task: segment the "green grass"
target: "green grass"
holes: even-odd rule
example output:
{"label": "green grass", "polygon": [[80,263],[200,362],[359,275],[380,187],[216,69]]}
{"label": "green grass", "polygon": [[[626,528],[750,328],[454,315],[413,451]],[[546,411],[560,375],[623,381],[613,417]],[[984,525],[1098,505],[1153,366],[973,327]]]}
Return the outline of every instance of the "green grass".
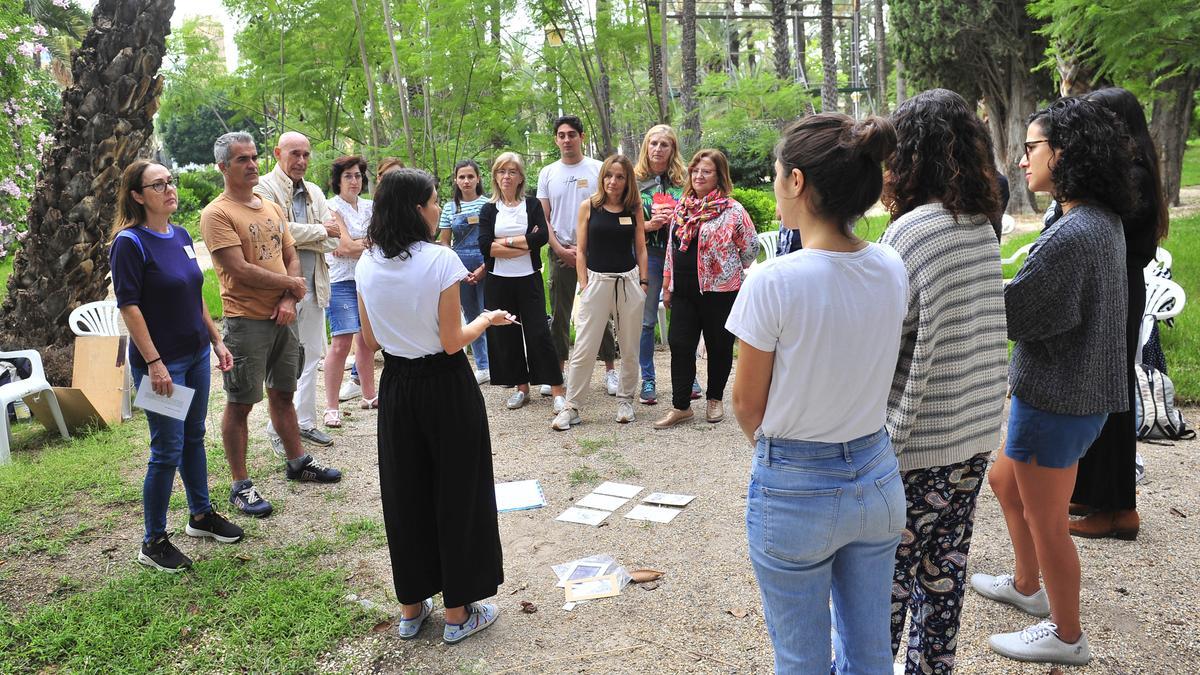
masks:
{"label": "green grass", "polygon": [[600,474],[595,470],[588,466],[584,466],[571,471],[568,477],[568,482],[571,487],[576,487],[582,485],[593,485],[600,482]]}
{"label": "green grass", "polygon": [[1200,140],[1193,140],[1189,142],[1185,151],[1182,165],[1181,186],[1191,186],[1200,185]]}
{"label": "green grass", "polygon": [[96,672],[133,673],[157,671],[190,672],[317,672],[319,658],[345,637],[364,633],[377,618],[343,597],[347,592],[344,571],[320,564],[318,557],[335,549],[329,542],[320,540],[304,545],[239,553],[230,548],[213,558],[196,562],[191,572],[177,576],[138,569],[91,592],[73,592],[79,585],[70,579],[60,580],[59,587],[68,596],[15,617],[0,607],[0,672]]}
{"label": "green grass", "polygon": [[380,520],[363,517],[349,522],[338,524],[337,529],[339,539],[349,545],[353,545],[363,540],[377,547],[387,545],[387,537],[384,525]]}
{"label": "green grass", "polygon": [[1170,235],[1161,245],[1173,255],[1172,279],[1183,287],[1188,301],[1182,313],[1176,318],[1174,327],[1159,326],[1162,343],[1168,366],[1168,373],[1175,386],[1177,403],[1200,404],[1200,268],[1191,263],[1200,260],[1200,214],[1174,220],[1170,223]]}
{"label": "green grass", "polygon": [[202,288],[202,294],[210,315],[215,320],[223,318],[223,308],[221,300],[219,282],[215,270],[211,268],[203,271],[204,280]]}
{"label": "green grass", "polygon": [[0,261],[0,300],[6,295],[7,289],[7,281],[13,270],[13,266],[15,257],[15,253],[11,253]]}

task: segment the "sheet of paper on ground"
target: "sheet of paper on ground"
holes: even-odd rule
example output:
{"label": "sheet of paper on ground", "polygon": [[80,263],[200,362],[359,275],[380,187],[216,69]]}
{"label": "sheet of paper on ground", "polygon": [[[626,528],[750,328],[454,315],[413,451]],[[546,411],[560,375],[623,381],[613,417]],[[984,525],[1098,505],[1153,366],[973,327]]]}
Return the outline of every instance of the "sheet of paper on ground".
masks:
{"label": "sheet of paper on ground", "polygon": [[570,507],[555,519],[559,521],[579,523],[592,526],[597,526],[612,513],[609,512],[577,507]]}
{"label": "sheet of paper on ground", "polygon": [[577,506],[607,511],[614,511],[626,503],[628,499],[622,497],[618,497],[594,493],[590,493],[575,503]]}
{"label": "sheet of paper on ground", "polygon": [[685,506],[695,499],[693,495],[653,492],[641,500],[642,502],[661,505],[682,507]]}
{"label": "sheet of paper on ground", "polygon": [[668,523],[683,510],[671,508],[653,506],[644,504],[638,504],[625,515],[626,518],[637,520],[643,520],[664,523]]}
{"label": "sheet of paper on ground", "polygon": [[620,497],[631,498],[637,495],[644,487],[614,482],[605,482],[593,490],[595,493]]}
{"label": "sheet of paper on ground", "polygon": [[537,480],[526,480],[495,484],[497,511],[502,512],[533,509],[545,506],[547,502],[540,484]]}

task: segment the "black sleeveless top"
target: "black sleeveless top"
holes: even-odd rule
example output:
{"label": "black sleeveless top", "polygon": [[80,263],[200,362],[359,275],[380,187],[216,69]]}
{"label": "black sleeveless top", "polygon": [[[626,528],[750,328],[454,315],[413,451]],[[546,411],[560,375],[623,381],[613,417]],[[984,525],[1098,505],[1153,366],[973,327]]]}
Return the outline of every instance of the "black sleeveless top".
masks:
{"label": "black sleeveless top", "polygon": [[602,207],[598,208],[593,207],[588,222],[586,259],[588,270],[605,273],[624,273],[634,268],[637,264],[633,252],[635,229],[635,219],[632,212],[611,213]]}

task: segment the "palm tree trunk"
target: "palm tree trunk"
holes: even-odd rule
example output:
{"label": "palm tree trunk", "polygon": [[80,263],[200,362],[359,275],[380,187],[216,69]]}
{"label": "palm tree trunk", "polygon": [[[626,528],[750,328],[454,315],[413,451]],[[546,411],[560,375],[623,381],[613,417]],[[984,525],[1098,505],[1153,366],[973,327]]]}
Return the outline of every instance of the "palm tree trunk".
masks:
{"label": "palm tree trunk", "polygon": [[392,58],[393,74],[397,90],[401,112],[403,130],[405,138],[407,155],[406,160],[408,165],[412,166],[415,156],[412,141],[412,133],[409,115],[409,104],[405,82],[400,70],[395,39],[395,33],[390,13],[390,0],[382,0],[384,22]]}
{"label": "palm tree trunk", "polygon": [[836,55],[834,40],[833,7],[832,0],[821,0],[820,5],[821,16],[820,21],[821,45],[823,68],[823,81],[821,91],[822,112],[836,112],[838,108],[837,103],[837,78]]}
{"label": "palm tree trunk", "polygon": [[876,81],[878,114],[883,115],[888,114],[886,74],[886,46],[885,42],[884,5],[883,0],[874,0],[873,12]]}
{"label": "palm tree trunk", "polygon": [[771,14],[771,24],[774,54],[774,70],[778,79],[786,81],[791,79],[791,66],[788,35],[787,14],[787,0],[771,0],[770,4]]}
{"label": "palm tree trunk", "polygon": [[682,101],[684,109],[683,138],[680,143],[686,148],[694,149],[700,140],[701,132],[698,103],[695,94],[697,83],[696,26],[696,0],[682,0],[682,64],[683,70]]}
{"label": "palm tree trunk", "polygon": [[[654,39],[652,24],[652,13],[648,0],[643,0],[643,6],[649,58],[649,69],[648,73],[650,81],[655,91],[659,123],[668,123],[668,111],[666,103],[666,91],[664,83],[665,75],[663,68],[662,53]],[[665,11],[660,2],[658,11]]]}
{"label": "palm tree trunk", "polygon": [[164,82],[159,74],[174,7],[174,0],[99,0],[93,12],[93,22],[73,60],[74,84],[64,91],[52,147],[45,156],[28,217],[28,233],[16,257],[0,316],[0,344],[2,348],[36,348],[42,351],[46,373],[53,384],[67,384],[70,377],[72,332],[66,324],[68,313],[80,304],[105,298],[108,291],[108,230],[112,220],[121,170],[144,153],[153,135],[152,120]]}

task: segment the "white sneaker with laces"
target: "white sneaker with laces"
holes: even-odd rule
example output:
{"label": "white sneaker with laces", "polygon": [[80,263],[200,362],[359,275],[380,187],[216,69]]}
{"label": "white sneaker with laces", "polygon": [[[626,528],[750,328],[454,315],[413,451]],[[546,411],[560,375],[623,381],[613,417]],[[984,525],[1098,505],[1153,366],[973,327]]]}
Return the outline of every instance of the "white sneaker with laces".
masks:
{"label": "white sneaker with laces", "polygon": [[540,391],[540,395],[544,397],[548,397],[552,395],[552,387],[549,385],[541,385],[539,391]]}
{"label": "white sneaker with laces", "polygon": [[1090,648],[1085,634],[1081,633],[1079,639],[1073,643],[1064,642],[1057,636],[1057,625],[1049,621],[1043,621],[1017,632],[992,635],[989,639],[989,646],[997,653],[1008,658],[1021,661],[1064,664],[1080,666],[1088,664],[1091,659]]}
{"label": "white sneaker with laces", "polygon": [[360,385],[356,384],[351,380],[347,379],[342,385],[339,390],[339,401],[349,401],[362,395],[362,390]]}
{"label": "white sneaker with laces", "polygon": [[1045,590],[1040,588],[1036,593],[1027,596],[1019,592],[1015,587],[1013,575],[992,575],[977,573],[970,576],[970,585],[979,594],[996,601],[1012,605],[1020,610],[1037,617],[1048,617],[1050,613],[1050,606]]}
{"label": "white sneaker with laces", "polygon": [[568,431],[571,426],[581,424],[581,418],[576,410],[569,408],[565,408],[557,413],[552,423],[552,428],[561,431]]}
{"label": "white sneaker with laces", "polygon": [[511,410],[519,409],[528,403],[528,394],[518,388],[506,401],[506,407]]}
{"label": "white sneaker with laces", "polygon": [[616,369],[606,371],[605,379],[607,395],[614,396],[617,394],[619,387],[619,377]]}
{"label": "white sneaker with laces", "polygon": [[566,402],[564,396],[555,396],[553,400],[552,410],[556,415],[566,409]]}
{"label": "white sneaker with laces", "polygon": [[619,402],[617,407],[616,422],[621,423],[629,423],[635,421],[634,407],[631,400],[623,400]]}
{"label": "white sneaker with laces", "polygon": [[486,383],[490,382],[490,369],[483,369],[475,371],[475,377],[477,384],[482,385]]}

